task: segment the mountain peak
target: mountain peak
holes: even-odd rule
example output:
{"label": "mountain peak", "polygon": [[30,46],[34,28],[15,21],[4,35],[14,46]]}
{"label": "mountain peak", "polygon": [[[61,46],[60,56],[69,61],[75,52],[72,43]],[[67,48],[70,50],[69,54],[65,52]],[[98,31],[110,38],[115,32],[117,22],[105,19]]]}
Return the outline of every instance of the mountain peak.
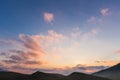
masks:
{"label": "mountain peak", "polygon": [[78,72],[74,72],[69,75],[70,76],[77,76],[80,75],[78,76],[82,75],[86,75],[83,73]]}
{"label": "mountain peak", "polygon": [[45,75],[45,73],[43,72],[37,71],[33,73],[32,76],[38,76]]}
{"label": "mountain peak", "polygon": [[37,71],[32,74],[39,74],[44,72]]}
{"label": "mountain peak", "polygon": [[116,65],[116,66],[120,66],[120,63],[119,63],[117,64]]}
{"label": "mountain peak", "polygon": [[92,75],[103,77],[109,78],[113,80],[120,80],[120,63],[117,64],[111,67],[97,72]]}
{"label": "mountain peak", "polygon": [[119,63],[107,69],[111,69],[114,70],[112,69],[116,70],[120,70],[120,63]]}

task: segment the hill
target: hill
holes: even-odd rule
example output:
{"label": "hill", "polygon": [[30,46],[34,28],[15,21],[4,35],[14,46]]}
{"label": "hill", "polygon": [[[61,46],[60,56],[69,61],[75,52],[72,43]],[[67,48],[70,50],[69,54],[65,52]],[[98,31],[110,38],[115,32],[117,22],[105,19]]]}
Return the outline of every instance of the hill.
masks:
{"label": "hill", "polygon": [[92,75],[81,73],[75,72],[67,76],[63,79],[61,80],[110,80],[110,79],[99,77],[97,77]]}
{"label": "hill", "polygon": [[102,70],[95,73],[93,75],[101,77],[104,77],[109,78],[113,80],[120,80],[120,63],[118,64],[113,66],[107,69]]}
{"label": "hill", "polygon": [[12,72],[0,72],[0,80],[110,80],[110,79],[99,77],[97,77],[95,76],[82,73],[75,72],[67,76],[66,76],[59,74],[49,73],[45,73],[37,71],[38,72],[36,72],[32,74],[27,75],[29,74],[23,74]]}
{"label": "hill", "polygon": [[18,80],[27,78],[29,75],[25,74],[18,73],[14,72],[2,71],[0,71],[0,80]]}

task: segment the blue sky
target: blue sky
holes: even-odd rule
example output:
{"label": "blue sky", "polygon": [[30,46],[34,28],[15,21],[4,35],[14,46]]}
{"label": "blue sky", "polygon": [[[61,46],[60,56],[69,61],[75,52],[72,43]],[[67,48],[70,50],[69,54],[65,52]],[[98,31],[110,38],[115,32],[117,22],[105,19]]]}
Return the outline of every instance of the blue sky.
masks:
{"label": "blue sky", "polygon": [[[69,30],[71,27],[75,26],[79,26],[84,25],[85,21],[91,16],[100,16],[102,15],[98,12],[103,8],[107,8],[107,7],[111,9],[116,9],[117,12],[119,8],[119,0],[115,0],[114,2],[111,0],[107,1],[101,0],[102,1],[94,0],[90,1],[88,0],[82,1],[84,0],[69,0],[63,1],[57,0],[59,1],[53,0],[50,1],[46,0],[40,0],[42,1],[37,0],[33,1],[33,0],[18,1],[14,0],[11,1],[7,0],[1,0],[0,3],[0,20],[1,22],[0,27],[3,34],[4,32],[4,35],[15,35],[21,33],[29,33],[27,34],[39,33],[39,32],[48,30],[52,28],[53,29],[58,30],[60,29],[61,31],[61,27]],[[55,16],[55,18],[54,25],[50,25],[45,23],[43,17],[43,13],[45,12],[49,12],[54,14]]]}
{"label": "blue sky", "polygon": [[[120,12],[119,7],[120,1],[118,0],[63,0],[9,0],[0,0],[0,33],[1,31],[0,38],[0,53],[1,57],[0,62],[0,66],[2,63],[2,68],[19,72],[25,72],[26,68],[28,69],[27,71],[30,72],[36,70],[51,71],[55,72],[59,71],[59,72],[63,73],[76,70],[77,71],[90,73],[107,67],[115,64],[119,62],[120,54],[120,42],[119,44],[120,39],[119,34],[120,36],[120,23],[119,25],[120,17]],[[85,67],[86,71],[82,70],[78,70],[78,67]],[[34,69],[30,69],[32,68],[28,65],[32,65]],[[21,70],[25,66],[25,70]],[[11,62],[13,64],[7,64]],[[19,70],[17,65],[19,64]],[[63,61],[66,60],[66,62]]]}

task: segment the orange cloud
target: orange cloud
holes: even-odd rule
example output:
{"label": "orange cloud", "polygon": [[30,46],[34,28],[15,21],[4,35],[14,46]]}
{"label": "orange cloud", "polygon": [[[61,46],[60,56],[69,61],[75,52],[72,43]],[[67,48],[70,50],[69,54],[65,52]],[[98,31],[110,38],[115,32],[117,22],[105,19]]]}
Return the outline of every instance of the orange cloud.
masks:
{"label": "orange cloud", "polygon": [[[71,32],[74,35],[70,34],[69,36],[63,35],[65,34],[57,33],[57,32],[53,30],[49,30],[48,33],[49,34],[29,35],[21,34],[20,33],[19,38],[15,44],[19,43],[19,46],[17,46],[8,51],[7,55],[2,54],[4,55],[2,56],[6,56],[5,58],[1,60],[7,67],[8,65],[10,70],[15,70],[15,71],[19,69],[17,66],[21,67],[22,72],[25,67],[24,72],[26,68],[30,69],[27,71],[34,70],[33,68],[37,68],[36,70],[41,69],[42,68],[46,66],[46,65],[52,67],[56,67],[56,65],[54,64],[58,63],[57,67],[64,67],[65,62],[64,64],[62,61],[63,58],[60,58],[67,55],[67,56],[69,55],[65,53],[70,53],[68,52],[74,53],[74,49],[73,48],[69,48],[73,43],[79,45],[79,43],[72,42],[71,39],[74,39],[75,36],[76,38],[79,37],[81,37],[78,39],[82,39],[86,37],[87,37],[87,39],[92,37],[98,33],[99,32],[95,29],[93,29],[88,32],[86,32],[80,33],[80,29],[78,28],[73,29]],[[75,67],[73,68],[74,67],[67,69],[69,68],[61,69],[50,69],[49,71],[53,70],[58,71],[65,72],[65,74],[68,70],[72,71],[76,70],[84,72],[90,71],[91,70],[90,66],[89,68],[85,66],[84,67],[88,68],[85,70],[83,70],[82,67],[79,69]],[[70,46],[66,48],[66,47],[63,46],[66,40],[71,42]],[[55,54],[57,53],[62,53],[60,54]],[[13,67],[17,69],[10,68]],[[72,40],[74,41],[76,40]],[[61,45],[62,43],[62,47]],[[61,62],[59,63],[57,62]],[[60,64],[60,66],[58,65]],[[31,68],[32,67],[32,70]]]}
{"label": "orange cloud", "polygon": [[[5,58],[1,60],[5,65],[12,67],[13,65],[16,66],[21,66],[21,67],[23,66],[29,68],[31,67],[29,66],[34,66],[34,68],[39,67],[42,65],[44,65],[48,63],[49,63],[49,61],[45,61],[41,59],[43,56],[44,58],[44,56],[49,54],[50,56],[50,51],[49,53],[43,48],[48,48],[50,46],[54,44],[61,44],[59,43],[65,39],[65,36],[56,32],[52,30],[49,30],[47,35],[30,35],[20,34],[19,36],[19,40],[15,41],[18,42],[14,44],[20,43],[19,44],[21,45],[17,46],[15,47],[17,48],[12,48],[6,52],[2,53],[2,56],[6,57]],[[43,46],[46,45],[48,46]],[[8,55],[9,54],[11,55]]]}

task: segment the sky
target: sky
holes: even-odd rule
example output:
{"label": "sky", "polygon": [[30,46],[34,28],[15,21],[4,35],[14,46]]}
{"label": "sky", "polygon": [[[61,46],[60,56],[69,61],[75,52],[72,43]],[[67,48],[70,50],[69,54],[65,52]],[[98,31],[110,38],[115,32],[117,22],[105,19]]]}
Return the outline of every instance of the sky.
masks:
{"label": "sky", "polygon": [[6,70],[24,73],[31,73],[36,71],[51,72],[64,74],[68,74],[75,71],[80,72],[88,73],[92,73],[109,67],[119,63],[120,59],[120,36],[119,38],[120,32],[120,4],[120,0],[63,0],[0,0],[0,70]]}

